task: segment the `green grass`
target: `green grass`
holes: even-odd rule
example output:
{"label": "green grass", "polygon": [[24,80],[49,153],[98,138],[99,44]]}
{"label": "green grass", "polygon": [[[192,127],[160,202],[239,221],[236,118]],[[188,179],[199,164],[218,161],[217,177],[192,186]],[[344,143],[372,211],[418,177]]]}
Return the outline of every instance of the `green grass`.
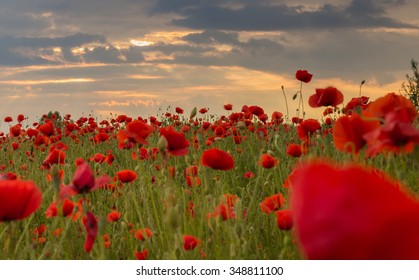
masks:
{"label": "green grass", "polygon": [[[87,254],[83,249],[86,234],[80,218],[76,221],[63,217],[45,218],[45,211],[57,195],[55,184],[46,179],[49,170],[41,170],[42,163],[47,155],[49,147],[36,147],[31,140],[24,137],[4,137],[1,143],[0,164],[5,164],[2,173],[13,172],[21,179],[34,181],[43,192],[43,203],[35,213],[24,220],[0,223],[0,259],[135,259],[134,252],[148,249],[150,259],[301,259],[292,231],[281,231],[277,226],[274,214],[267,215],[258,208],[264,198],[280,192],[287,198],[282,210],[288,207],[288,190],[282,186],[297,163],[313,157],[325,157],[337,162],[355,161],[361,164],[380,168],[394,178],[401,181],[413,192],[418,192],[415,154],[393,155],[379,155],[373,158],[367,158],[361,153],[357,157],[337,151],[334,146],[332,136],[319,134],[313,137],[308,153],[300,158],[289,157],[285,152],[288,143],[301,143],[294,125],[290,124],[286,130],[283,125],[265,125],[254,121],[255,131],[258,126],[267,128],[267,136],[263,137],[247,129],[236,128],[245,139],[241,144],[235,144],[231,135],[216,140],[212,146],[229,152],[235,160],[235,168],[227,171],[215,170],[201,165],[200,158],[204,150],[208,149],[204,141],[213,134],[211,129],[205,132],[194,126],[184,135],[191,143],[188,156],[163,158],[159,153],[155,160],[132,159],[131,154],[134,150],[118,149],[114,132],[106,142],[95,144],[91,139],[98,130],[77,136],[77,141],[63,135],[61,142],[69,146],[64,165],[59,166],[65,173],[63,184],[70,184],[76,168],[74,163],[77,158],[82,158],[86,161],[96,153],[104,153],[111,149],[115,159],[112,165],[89,162],[96,176],[105,174],[113,178],[118,170],[129,169],[137,172],[138,178],[133,182],[117,187],[115,191],[100,189],[87,194],[84,210],[92,211],[98,219],[99,231],[93,250]],[[234,208],[237,218],[224,221],[220,218],[207,218],[208,213],[213,213],[225,194],[233,194],[241,198]],[[192,188],[187,185],[183,172],[192,163],[199,166],[198,176],[201,180],[201,185]],[[272,169],[265,169],[257,164],[260,155],[268,152],[281,162]],[[193,235],[202,241],[194,250],[184,251],[182,237],[186,234]],[[134,238],[133,230],[148,228],[153,232],[152,237],[143,241]],[[31,231],[43,224],[48,228],[42,235],[46,241],[40,244]],[[106,216],[113,208],[122,213],[121,219],[113,223],[106,222]],[[150,144],[146,147],[156,147],[159,139],[158,129],[148,139]],[[195,204],[195,217],[190,217],[187,212],[189,200]],[[109,234],[111,244],[110,248],[104,248],[103,234]],[[171,179],[167,169],[170,165],[175,167],[175,176]],[[244,172],[252,171],[256,176],[249,179],[244,177]],[[12,150],[12,141],[20,142],[18,150]],[[63,229],[61,236],[54,236],[53,231],[59,228]],[[33,151],[35,157],[29,161],[26,151]],[[173,121],[164,120],[162,126],[172,125]],[[76,202],[82,196],[78,195],[71,199]],[[197,140],[197,148],[193,147],[195,136]],[[22,171],[22,164],[27,167]]]}

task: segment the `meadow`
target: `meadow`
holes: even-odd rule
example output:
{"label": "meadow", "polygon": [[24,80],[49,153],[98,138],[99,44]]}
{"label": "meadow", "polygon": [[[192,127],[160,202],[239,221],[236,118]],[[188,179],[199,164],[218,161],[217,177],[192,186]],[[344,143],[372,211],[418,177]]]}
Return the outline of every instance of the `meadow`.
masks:
{"label": "meadow", "polygon": [[[151,117],[118,115],[101,121],[92,115],[79,117],[50,113],[35,122],[29,122],[22,112],[4,119],[10,130],[1,133],[0,148],[0,259],[128,260],[205,259],[212,260],[229,259],[419,259],[419,202],[415,196],[418,192],[419,132],[417,125],[417,109],[406,97],[393,93],[383,93],[383,97],[373,101],[363,95],[346,101],[338,89],[331,87],[316,89],[313,95],[301,91],[313,77],[306,70],[298,70],[295,79],[302,86],[294,99],[302,105],[294,117],[287,112],[275,112],[268,116],[261,107],[254,105],[235,108],[226,103],[224,116],[212,116],[209,108],[196,108],[189,113],[176,106]],[[323,112],[323,119],[312,119],[304,117],[304,104]]]}

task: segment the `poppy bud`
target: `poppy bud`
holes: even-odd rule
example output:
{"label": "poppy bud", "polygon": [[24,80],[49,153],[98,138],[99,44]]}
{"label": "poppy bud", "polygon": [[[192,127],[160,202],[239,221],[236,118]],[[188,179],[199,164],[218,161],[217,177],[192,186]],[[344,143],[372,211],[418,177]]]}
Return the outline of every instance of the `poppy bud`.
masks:
{"label": "poppy bud", "polygon": [[158,141],[157,146],[160,152],[162,152],[166,151],[167,147],[167,139],[163,136],[161,136]]}
{"label": "poppy bud", "polygon": [[197,112],[197,107],[194,107],[191,112],[190,115],[190,119],[192,119],[196,116]]}

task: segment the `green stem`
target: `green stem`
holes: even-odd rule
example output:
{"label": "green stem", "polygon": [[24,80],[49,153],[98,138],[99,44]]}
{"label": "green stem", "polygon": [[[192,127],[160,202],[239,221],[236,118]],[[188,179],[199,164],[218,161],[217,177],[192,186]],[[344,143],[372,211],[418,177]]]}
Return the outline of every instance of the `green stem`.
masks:
{"label": "green stem", "polygon": [[289,112],[287,98],[284,90],[284,86],[281,86],[282,91],[285,101],[286,108],[287,114],[286,118],[288,121],[289,117]]}

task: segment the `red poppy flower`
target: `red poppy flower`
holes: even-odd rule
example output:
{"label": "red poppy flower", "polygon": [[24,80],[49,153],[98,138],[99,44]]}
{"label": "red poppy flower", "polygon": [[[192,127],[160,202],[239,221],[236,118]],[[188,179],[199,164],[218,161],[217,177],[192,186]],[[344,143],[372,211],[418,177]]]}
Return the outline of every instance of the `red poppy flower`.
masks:
{"label": "red poppy flower", "polygon": [[189,187],[195,187],[200,186],[201,182],[201,179],[199,177],[193,176],[186,176],[185,178],[187,183]]}
{"label": "red poppy flower", "polygon": [[111,244],[110,237],[109,239],[109,234],[104,234],[103,236],[104,246],[106,249],[110,248]]}
{"label": "red poppy flower", "polygon": [[273,195],[266,198],[259,204],[259,206],[262,212],[266,213],[264,214],[269,214],[281,208],[285,201],[285,200],[282,194],[280,193]]}
{"label": "red poppy flower", "polygon": [[321,129],[321,125],[318,120],[312,119],[307,119],[303,121],[297,126],[297,129],[298,135],[301,140],[306,139],[311,135],[315,133],[316,131]]}
{"label": "red poppy flower", "polygon": [[9,116],[7,116],[3,119],[5,120],[3,121],[8,123],[13,121],[13,118]]}
{"label": "red poppy flower", "polygon": [[299,124],[304,121],[304,119],[296,117],[292,117],[292,123],[297,124]]}
{"label": "red poppy flower", "polygon": [[49,168],[54,164],[64,164],[65,162],[66,154],[63,150],[59,149],[55,149],[51,151],[46,158],[43,163],[43,165],[45,168]]}
{"label": "red poppy flower", "polygon": [[311,80],[313,75],[306,70],[297,70],[296,73],[296,79],[300,81],[305,83],[309,83]]}
{"label": "red poppy flower", "polygon": [[366,108],[367,108],[367,104],[369,100],[369,97],[362,96],[360,97],[356,97],[351,99],[346,105],[344,111],[345,114],[348,115],[352,114],[353,111],[356,111],[357,108],[359,108],[362,110]]}
{"label": "red poppy flower", "polygon": [[145,229],[140,229],[135,232],[134,237],[135,238],[140,240],[143,241],[147,238],[150,238],[152,235],[152,231],[148,228],[143,228]]}
{"label": "red poppy flower", "polygon": [[281,112],[275,111],[274,111],[271,116],[271,119],[273,123],[278,124],[283,122],[283,114]]}
{"label": "red poppy flower", "polygon": [[264,168],[268,169],[272,168],[277,165],[279,164],[279,160],[272,156],[268,154],[262,154],[258,162],[258,165],[262,166]]}
{"label": "red poppy flower", "polygon": [[200,242],[201,241],[194,236],[190,235],[184,235],[183,238],[183,246],[184,250],[193,250]]}
{"label": "red poppy flower", "polygon": [[215,211],[211,213],[209,213],[207,217],[218,218],[216,217],[221,217],[221,218],[223,221],[236,218],[236,215],[234,211],[233,207],[231,207],[224,202],[222,202],[215,207]]}
{"label": "red poppy flower", "polygon": [[46,231],[47,231],[47,228],[45,224],[41,224],[38,228],[34,229],[32,232],[33,235],[40,236]]}
{"label": "red poppy flower", "polygon": [[363,148],[367,141],[364,139],[364,135],[380,126],[380,123],[376,120],[370,120],[364,117],[360,117],[357,113],[353,113],[352,115],[348,116],[343,116],[338,119],[335,123],[333,129],[333,134],[334,144],[337,150],[352,153],[357,153]]}
{"label": "red poppy flower", "polygon": [[97,134],[94,137],[94,143],[98,143],[107,141],[109,139],[109,135],[108,134],[104,132],[101,132]]}
{"label": "red poppy flower", "polygon": [[110,222],[115,222],[119,220],[121,216],[121,213],[114,210],[110,212],[107,216],[107,221]]}
{"label": "red poppy flower", "polygon": [[62,186],[60,192],[60,198],[64,198],[71,195],[85,193],[93,191],[105,185],[110,181],[109,177],[105,175],[100,177],[96,179],[95,178],[91,169],[88,163],[84,162],[77,166],[77,169],[73,177],[72,184],[68,186]]}
{"label": "red poppy flower", "polygon": [[40,132],[47,136],[52,136],[54,133],[54,126],[52,122],[50,121],[49,121],[45,123],[40,125],[38,128]]}
{"label": "red poppy flower", "polygon": [[224,109],[229,111],[232,110],[232,106],[233,108],[232,104],[225,104],[224,107]]}
{"label": "red poppy flower", "polygon": [[148,249],[145,249],[145,250],[138,252],[136,249],[134,253],[137,260],[144,260],[148,259],[148,253],[149,255]]}
{"label": "red poppy flower", "polygon": [[234,207],[234,206],[240,199],[237,195],[231,194],[224,194],[222,200],[228,205],[226,206],[233,207]]}
{"label": "red poppy flower", "polygon": [[201,158],[202,164],[213,169],[226,171],[231,169],[234,168],[234,160],[232,156],[228,153],[222,150],[215,148],[211,148],[211,149],[204,151]]}
{"label": "red poppy flower", "polygon": [[40,207],[42,200],[42,196],[41,192],[38,188],[32,181],[10,180],[0,180],[0,222],[6,221],[17,220],[21,220],[27,217],[36,211]]}
{"label": "red poppy flower", "polygon": [[329,108],[325,108],[323,112],[323,116],[326,116],[333,113],[335,111],[334,108],[328,107]]}
{"label": "red poppy flower", "polygon": [[248,108],[251,113],[257,116],[259,116],[264,115],[264,111],[263,108],[262,108],[258,106],[251,106]]}
{"label": "red poppy flower", "polygon": [[286,154],[293,157],[300,157],[302,155],[302,151],[301,146],[293,143],[292,143],[288,145],[286,150]]}
{"label": "red poppy flower", "polygon": [[293,214],[291,210],[287,210],[285,209],[283,210],[279,210],[275,212],[277,225],[279,229],[284,230],[291,230],[293,227]]}
{"label": "red poppy flower", "polygon": [[181,114],[183,114],[184,110],[182,108],[178,107],[175,108],[176,113]]}
{"label": "red poppy flower", "polygon": [[383,97],[377,99],[368,106],[368,112],[377,117],[384,119],[389,112],[394,112],[400,117],[399,120],[406,122],[412,122],[416,117],[418,113],[416,108],[411,101],[402,95],[398,95],[394,93],[389,93]]}
{"label": "red poppy flower", "polygon": [[415,146],[419,144],[419,129],[409,122],[398,121],[399,115],[395,112],[391,112],[386,116],[386,120],[384,124],[365,134],[363,138],[365,139],[368,147],[367,152],[368,156],[373,156],[382,152],[405,153],[412,152]]}
{"label": "red poppy flower", "polygon": [[89,253],[91,250],[95,242],[98,231],[98,225],[96,217],[92,213],[88,211],[84,217],[83,216],[82,222],[85,228],[87,235],[84,247],[85,252]]}
{"label": "red poppy flower", "polygon": [[16,137],[20,135],[21,133],[21,124],[17,124],[13,126],[12,125],[9,129],[10,135],[12,137]]}
{"label": "red poppy flower", "polygon": [[189,166],[185,169],[184,174],[186,176],[197,176],[198,174],[198,166],[194,165],[190,165],[192,166]]}
{"label": "red poppy flower", "polygon": [[309,97],[309,105],[314,108],[320,107],[323,106],[331,106],[335,107],[343,102],[343,94],[339,90],[334,87],[326,87],[328,88],[320,89],[316,89],[316,93],[313,95]]}
{"label": "red poppy flower", "polygon": [[202,114],[205,114],[208,110],[206,108],[202,108],[198,111]]}
{"label": "red poppy flower", "polygon": [[244,176],[246,178],[250,178],[248,179],[255,177],[255,174],[253,172],[249,171],[245,173]]}
{"label": "red poppy flower", "polygon": [[[64,199],[64,200],[61,205],[61,212],[62,216],[66,217],[72,214],[75,206],[74,202],[68,199]],[[58,207],[56,202],[52,202],[48,207],[45,213],[47,219],[48,218],[54,217],[58,215]]]}
{"label": "red poppy flower", "polygon": [[176,131],[172,126],[168,126],[170,127],[165,127],[160,129],[160,135],[164,137],[167,141],[167,146],[166,148],[168,152],[172,155],[177,156],[183,156],[188,154],[189,153],[189,149],[188,148],[190,144],[186,139],[184,134]]}
{"label": "red poppy flower", "polygon": [[127,143],[132,143],[130,144],[137,143],[147,145],[148,143],[145,139],[155,130],[152,126],[144,122],[145,121],[136,120],[127,124],[126,128],[119,130],[117,134],[118,144],[118,148],[123,149]]}
{"label": "red poppy flower", "polygon": [[296,174],[289,179],[292,181],[291,204],[294,216],[294,223],[300,248],[305,256],[310,259],[419,259],[419,202],[406,192],[401,184],[388,178],[383,172],[373,169],[369,169],[353,164],[342,167],[323,161],[317,160],[302,165],[296,169]]}
{"label": "red poppy flower", "polygon": [[19,114],[17,117],[17,121],[20,123],[24,121],[25,120],[25,116],[23,114]]}
{"label": "red poppy flower", "polygon": [[136,172],[132,170],[121,170],[116,173],[116,175],[119,181],[123,183],[128,183],[133,181],[137,179],[138,176]]}

